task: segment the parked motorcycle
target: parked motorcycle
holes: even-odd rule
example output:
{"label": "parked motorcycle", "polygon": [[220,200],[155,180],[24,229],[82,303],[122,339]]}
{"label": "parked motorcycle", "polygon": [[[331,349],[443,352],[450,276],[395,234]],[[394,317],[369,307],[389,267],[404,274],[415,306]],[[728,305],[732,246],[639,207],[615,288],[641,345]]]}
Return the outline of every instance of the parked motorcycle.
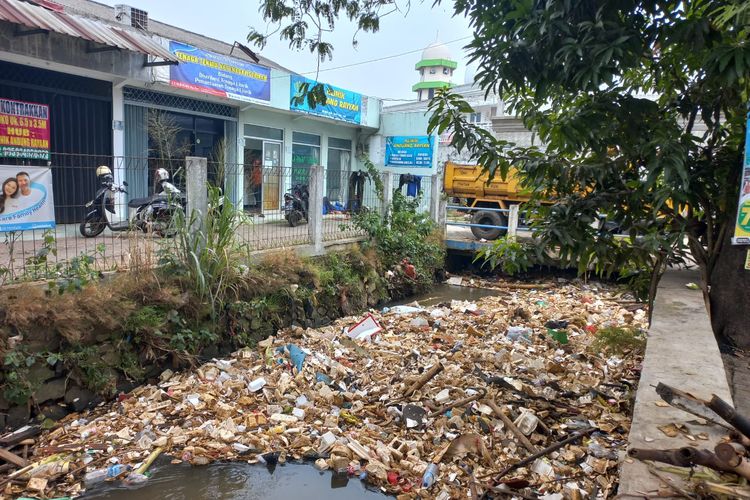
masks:
{"label": "parked motorcycle", "polygon": [[[162,237],[168,237],[173,236],[175,229],[173,221],[175,213],[180,210],[184,216],[184,199],[179,189],[169,182],[169,175],[166,169],[161,168],[156,171],[157,184],[154,195],[144,198],[132,199],[128,204],[130,214],[127,220],[119,221],[113,220],[115,213],[115,198],[118,193],[128,193],[123,187],[115,184],[111,171],[108,166],[101,166],[97,168],[96,173],[101,185],[94,198],[85,205],[88,210],[84,220],[80,225],[80,233],[85,237],[94,237],[100,234],[107,227],[112,231],[125,231],[133,229],[138,229],[146,232],[150,230]],[[127,187],[127,182],[123,182],[123,186]]]}
{"label": "parked motorcycle", "polygon": [[291,191],[284,194],[284,209],[285,217],[291,227],[296,227],[303,220],[308,220],[309,198],[309,194],[308,187],[303,184],[298,184],[293,187]]}

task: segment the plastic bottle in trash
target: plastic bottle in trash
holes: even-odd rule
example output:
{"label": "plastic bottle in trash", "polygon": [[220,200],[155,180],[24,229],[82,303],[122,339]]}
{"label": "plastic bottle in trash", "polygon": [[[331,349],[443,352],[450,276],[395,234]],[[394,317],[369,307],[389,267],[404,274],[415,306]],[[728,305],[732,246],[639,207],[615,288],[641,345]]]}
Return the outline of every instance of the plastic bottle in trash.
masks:
{"label": "plastic bottle in trash", "polygon": [[424,473],[422,480],[422,488],[430,488],[436,481],[439,469],[437,464],[431,463],[427,468]]}
{"label": "plastic bottle in trash", "polygon": [[84,479],[86,486],[88,486],[104,481],[107,477],[107,469],[99,469],[91,471],[85,474]]}
{"label": "plastic bottle in trash", "polygon": [[507,338],[514,342],[521,340],[527,342],[531,342],[532,329],[527,327],[515,326],[510,326],[507,331]]}
{"label": "plastic bottle in trash", "polygon": [[84,480],[87,485],[91,485],[103,481],[108,478],[112,478],[118,476],[126,471],[130,471],[132,467],[128,465],[114,464],[105,469],[98,469],[90,472],[85,475]]}
{"label": "plastic bottle in trash", "polygon": [[120,475],[125,472],[132,470],[132,466],[119,464],[115,464],[107,467],[107,477],[110,478],[116,477]]}

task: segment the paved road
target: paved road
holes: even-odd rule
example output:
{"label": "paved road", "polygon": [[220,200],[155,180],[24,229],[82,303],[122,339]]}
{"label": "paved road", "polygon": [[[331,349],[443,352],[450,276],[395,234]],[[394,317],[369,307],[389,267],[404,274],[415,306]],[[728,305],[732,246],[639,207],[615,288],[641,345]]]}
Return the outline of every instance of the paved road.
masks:
{"label": "paved road", "polygon": [[[685,283],[698,282],[699,278],[697,271],[669,269],[664,275],[659,285],[654,307],[652,323],[648,332],[648,338],[641,376],[638,386],[628,448],[670,449],[696,445],[683,435],[669,437],[659,430],[660,426],[676,423],[683,424],[693,436],[705,432],[709,439],[700,446],[710,449],[725,435],[723,428],[716,426],[697,425],[693,416],[676,408],[659,406],[660,399],[654,388],[660,382],[707,400],[714,394],[731,403],[732,399],[718,346],[712,331],[701,292],[686,288]],[[646,465],[639,461],[626,460],[621,463],[620,485],[617,497],[635,497],[656,496],[660,481],[648,472]],[[684,477],[668,474],[678,484],[683,484]]]}

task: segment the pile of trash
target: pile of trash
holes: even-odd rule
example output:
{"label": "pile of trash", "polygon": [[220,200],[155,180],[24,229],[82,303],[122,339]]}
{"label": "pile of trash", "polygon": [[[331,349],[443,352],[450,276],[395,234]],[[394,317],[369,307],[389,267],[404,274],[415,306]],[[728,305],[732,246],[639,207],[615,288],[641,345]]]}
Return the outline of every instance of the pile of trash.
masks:
{"label": "pile of trash", "polygon": [[453,301],[432,307],[398,306],[342,319],[322,329],[291,328],[230,356],[185,373],[162,372],[159,383],[141,387],[91,411],[67,416],[55,427],[32,438],[27,466],[13,470],[0,484],[5,495],[39,496],[78,495],[97,481],[119,481],[132,485],[149,481],[148,466],[160,454],[199,466],[222,460],[274,463],[309,460],[316,468],[348,473],[401,498],[429,497],[442,499],[499,494],[540,495],[545,498],[593,498],[616,489],[618,456],[625,451],[641,353],[606,354],[590,349],[598,329],[610,326],[645,328],[646,314],[643,306],[624,305],[612,291],[601,285],[553,284],[510,290],[475,302]]}

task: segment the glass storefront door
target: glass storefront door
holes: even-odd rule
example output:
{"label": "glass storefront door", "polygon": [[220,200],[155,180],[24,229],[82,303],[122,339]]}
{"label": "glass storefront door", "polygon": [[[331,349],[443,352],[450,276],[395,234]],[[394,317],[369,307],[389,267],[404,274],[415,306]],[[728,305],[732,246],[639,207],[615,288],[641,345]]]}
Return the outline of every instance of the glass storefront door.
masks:
{"label": "glass storefront door", "polygon": [[244,124],[245,141],[244,154],[244,180],[243,207],[246,211],[262,213],[263,210],[279,210],[281,201],[282,179],[281,170],[284,135],[283,130],[262,125],[250,124]]}
{"label": "glass storefront door", "polygon": [[262,206],[263,166],[263,140],[251,138],[246,138],[244,150],[244,175],[243,184],[244,188],[243,199],[244,199],[243,206],[244,210],[252,212],[262,212]]}
{"label": "glass storefront door", "polygon": [[339,202],[345,206],[347,202],[349,177],[351,168],[351,140],[341,139],[330,137],[328,140],[328,158],[326,182],[326,196],[330,202]]}
{"label": "glass storefront door", "polygon": [[263,210],[278,210],[280,207],[281,175],[281,161],[282,143],[267,141],[263,141],[263,184],[262,188],[263,196]]}

